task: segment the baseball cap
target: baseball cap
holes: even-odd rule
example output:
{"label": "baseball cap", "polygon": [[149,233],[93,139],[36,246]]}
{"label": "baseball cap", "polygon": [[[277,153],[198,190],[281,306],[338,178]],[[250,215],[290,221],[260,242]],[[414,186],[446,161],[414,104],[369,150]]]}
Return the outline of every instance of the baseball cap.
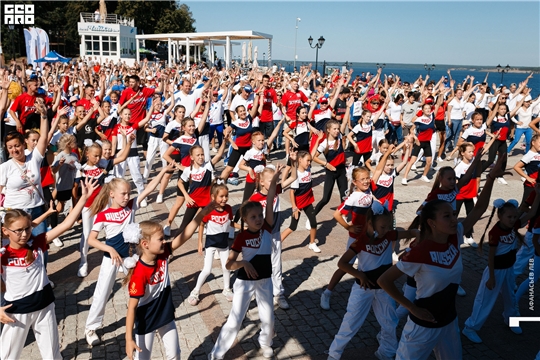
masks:
{"label": "baseball cap", "polygon": [[323,103],[327,104],[328,103],[328,99],[325,97],[321,97],[323,98],[319,99],[319,104],[323,104]]}
{"label": "baseball cap", "polygon": [[524,100],[525,101],[531,101],[532,99],[533,98],[529,95],[527,95]]}
{"label": "baseball cap", "polygon": [[469,120],[463,120],[462,122],[462,126],[469,125],[471,125],[471,121]]}
{"label": "baseball cap", "polygon": [[208,77],[204,76],[203,75],[202,81],[207,81],[210,79]]}
{"label": "baseball cap", "polygon": [[219,92],[217,91],[213,91],[212,94],[215,95],[219,95]]}
{"label": "baseball cap", "polygon": [[251,93],[253,90],[251,86],[249,85],[245,85],[243,88],[244,91],[248,93]]}
{"label": "baseball cap", "polygon": [[76,102],[78,101],[78,97],[76,96],[71,96],[69,99],[69,103]]}
{"label": "baseball cap", "polygon": [[448,76],[444,76],[444,79],[448,79]]}

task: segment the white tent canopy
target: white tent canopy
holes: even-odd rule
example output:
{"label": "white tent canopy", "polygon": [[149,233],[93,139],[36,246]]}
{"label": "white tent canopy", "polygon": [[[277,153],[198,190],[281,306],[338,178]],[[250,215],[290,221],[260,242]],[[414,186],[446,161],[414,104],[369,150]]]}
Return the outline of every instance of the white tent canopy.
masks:
{"label": "white tent canopy", "polygon": [[[231,40],[268,40],[268,53],[267,65],[271,62],[272,35],[250,30],[248,31],[232,31],[210,32],[188,33],[154,34],[146,34],[136,35],[137,40],[168,41],[168,49],[169,59],[179,59],[179,46],[186,46],[186,50],[192,46],[196,46],[195,59],[201,59],[200,53],[200,49],[202,45],[209,47],[210,62],[214,62],[214,45],[225,45],[225,56],[226,68],[230,68],[231,62],[231,45],[240,45],[240,43],[232,43]],[[189,56],[186,56],[186,64],[189,68],[190,62]],[[137,49],[137,59],[140,57]]]}

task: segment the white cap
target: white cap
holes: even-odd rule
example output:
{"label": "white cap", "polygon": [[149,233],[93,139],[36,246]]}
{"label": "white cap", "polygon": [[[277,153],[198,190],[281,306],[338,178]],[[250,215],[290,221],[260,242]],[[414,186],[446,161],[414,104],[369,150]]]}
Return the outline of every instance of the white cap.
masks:
{"label": "white cap", "polygon": [[529,95],[527,95],[524,100],[525,101],[531,101],[532,99],[533,98]]}

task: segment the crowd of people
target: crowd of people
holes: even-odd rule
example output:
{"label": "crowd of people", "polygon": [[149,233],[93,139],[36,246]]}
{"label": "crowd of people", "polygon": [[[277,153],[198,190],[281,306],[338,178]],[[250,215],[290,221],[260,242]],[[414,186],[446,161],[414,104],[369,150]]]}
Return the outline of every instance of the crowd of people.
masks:
{"label": "crowd of people", "polygon": [[[308,251],[320,253],[317,227],[322,209],[329,203],[338,206],[333,219],[349,232],[344,253],[320,300],[321,310],[331,310],[331,292],[347,272],[355,278],[343,322],[328,351],[328,359],[339,359],[351,338],[358,332],[372,307],[379,324],[377,359],[427,359],[433,351],[438,359],[460,359],[462,350],[456,310],[456,295],[466,295],[460,285],[463,272],[460,246],[482,247],[487,232],[490,255],[470,314],[461,333],[474,343],[482,343],[479,333],[499,294],[503,293],[505,321],[519,314],[517,303],[530,285],[515,282],[533,256],[540,265],[540,188],[536,183],[540,162],[540,96],[533,100],[528,82],[532,74],[519,84],[496,86],[469,76],[459,84],[449,74],[437,80],[420,77],[410,84],[394,74],[340,72],[324,75],[306,66],[290,74],[276,68],[224,69],[143,62],[133,65],[82,58],[69,64],[47,64],[41,69],[15,62],[0,71],[3,159],[0,170],[2,228],[0,321],[4,324],[0,338],[0,359],[19,359],[29,328],[33,329],[43,359],[61,359],[54,305],[54,285],[47,277],[48,244],[63,247],[61,236],[77,222],[81,224],[79,278],[89,276],[88,253],[90,245],[104,253],[86,324],[85,336],[89,346],[101,343],[98,333],[119,271],[129,294],[126,319],[126,354],[131,359],[150,359],[155,332],[161,336],[168,359],[181,358],[168,270],[173,252],[198,232],[198,251],[204,255],[204,265],[186,302],[197,307],[202,286],[212,270],[213,258],[221,260],[224,296],[233,306],[208,359],[222,359],[234,342],[254,294],[261,322],[259,341],[264,357],[273,358],[274,308],[289,309],[281,272],[282,242],[297,229],[302,212],[309,235]],[[409,174],[423,167],[419,180],[425,183],[425,199],[407,230],[395,227],[396,178],[401,175],[401,186],[409,185]],[[147,197],[156,190],[156,203],[162,203],[173,178],[177,179],[175,201],[165,222],[135,221],[136,209],[148,207]],[[521,200],[490,199],[494,183],[506,186],[507,156],[522,156],[513,169],[524,180]],[[230,186],[243,185],[243,202],[237,210],[228,204]],[[318,166],[324,168],[322,198],[315,199],[312,180]],[[280,195],[287,191],[292,213],[289,226],[285,229]],[[493,209],[486,229],[474,228],[492,201]],[[398,321],[408,315],[400,340],[396,336]],[[172,230],[174,221],[185,204],[180,227]],[[404,274],[408,278],[401,292],[395,284]],[[464,204],[467,216],[458,222],[457,215]],[[540,266],[534,270],[534,282],[540,276]],[[519,140],[525,135],[522,155]],[[337,182],[339,198],[332,194]],[[518,231],[528,225],[525,237]],[[133,184],[138,195],[130,196]],[[231,272],[237,273],[231,287]],[[520,335],[520,327],[509,328]]]}

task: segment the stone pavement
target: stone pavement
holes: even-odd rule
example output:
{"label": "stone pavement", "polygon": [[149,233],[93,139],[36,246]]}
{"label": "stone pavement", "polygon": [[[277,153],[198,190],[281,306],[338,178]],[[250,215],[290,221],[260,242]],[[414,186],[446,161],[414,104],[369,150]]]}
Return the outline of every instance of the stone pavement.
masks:
{"label": "stone pavement", "polygon": [[[277,359],[326,359],[325,353],[338,330],[345,311],[353,279],[348,274],[336,288],[332,297],[332,309],[326,312],[319,307],[320,295],[336,268],[339,257],[344,253],[347,233],[331,217],[338,203],[339,194],[336,187],[331,201],[317,218],[320,224],[317,236],[322,253],[316,254],[307,249],[308,233],[301,222],[298,230],[285,241],[283,255],[283,275],[286,292],[291,308],[286,311],[275,308],[275,335],[273,347]],[[112,299],[108,303],[103,326],[98,332],[104,343],[90,348],[84,338],[84,327],[91,302],[102,254],[92,248],[89,255],[90,271],[88,278],[81,279],[76,276],[78,261],[78,247],[80,227],[75,228],[63,237],[65,245],[61,250],[51,245],[48,269],[50,279],[55,282],[56,310],[62,353],[65,359],[125,359],[125,318],[128,298],[127,291],[121,284],[124,275],[119,274]],[[221,294],[223,284],[219,261],[215,260],[213,273],[202,288],[199,305],[194,307],[186,301],[202,267],[203,259],[197,252],[197,235],[179,249],[170,265],[173,300],[176,307],[176,322],[179,333],[182,359],[206,359],[232,306]],[[536,323],[523,323],[523,335],[514,335],[502,322],[502,301],[498,301],[480,333],[484,344],[474,344],[462,336],[464,359],[532,359],[540,349],[537,338],[540,328]],[[463,248],[464,265],[463,286],[468,293],[465,297],[457,299],[460,327],[471,312],[475,294],[483,271],[487,263],[487,249],[482,256],[473,248]],[[257,339],[259,328],[257,308],[253,301],[236,341],[226,359],[262,358]],[[397,226],[406,227],[410,222],[432,185],[410,180],[408,187],[402,186],[398,176],[395,189],[399,203],[396,215]],[[347,347],[343,359],[373,359],[377,346],[376,335],[380,327],[371,312],[363,326]],[[147,207],[138,211],[137,221],[149,219],[161,221],[165,219],[174,201],[174,181],[168,189],[164,204],[155,204],[156,192],[150,196]],[[492,198],[521,199],[522,184],[518,176],[508,177],[509,185],[495,184]],[[41,359],[34,337],[30,333],[21,359]],[[324,173],[316,164],[314,171],[315,195],[316,200],[321,198]],[[235,208],[241,202],[243,187],[243,182],[237,187],[230,186],[230,204]],[[519,303],[522,316],[540,316],[540,310],[529,311],[528,301],[524,296]],[[156,337],[152,359],[166,358],[160,340]],[[290,218],[289,194],[283,194],[281,199],[284,218]],[[475,228],[475,238],[478,242],[485,228],[488,212]],[[521,157],[521,152],[509,159],[509,168]],[[172,232],[179,226],[184,209],[181,209]],[[399,338],[405,320],[401,320],[398,330]],[[537,291],[532,300],[540,305]],[[290,222],[286,219],[282,229]]]}

